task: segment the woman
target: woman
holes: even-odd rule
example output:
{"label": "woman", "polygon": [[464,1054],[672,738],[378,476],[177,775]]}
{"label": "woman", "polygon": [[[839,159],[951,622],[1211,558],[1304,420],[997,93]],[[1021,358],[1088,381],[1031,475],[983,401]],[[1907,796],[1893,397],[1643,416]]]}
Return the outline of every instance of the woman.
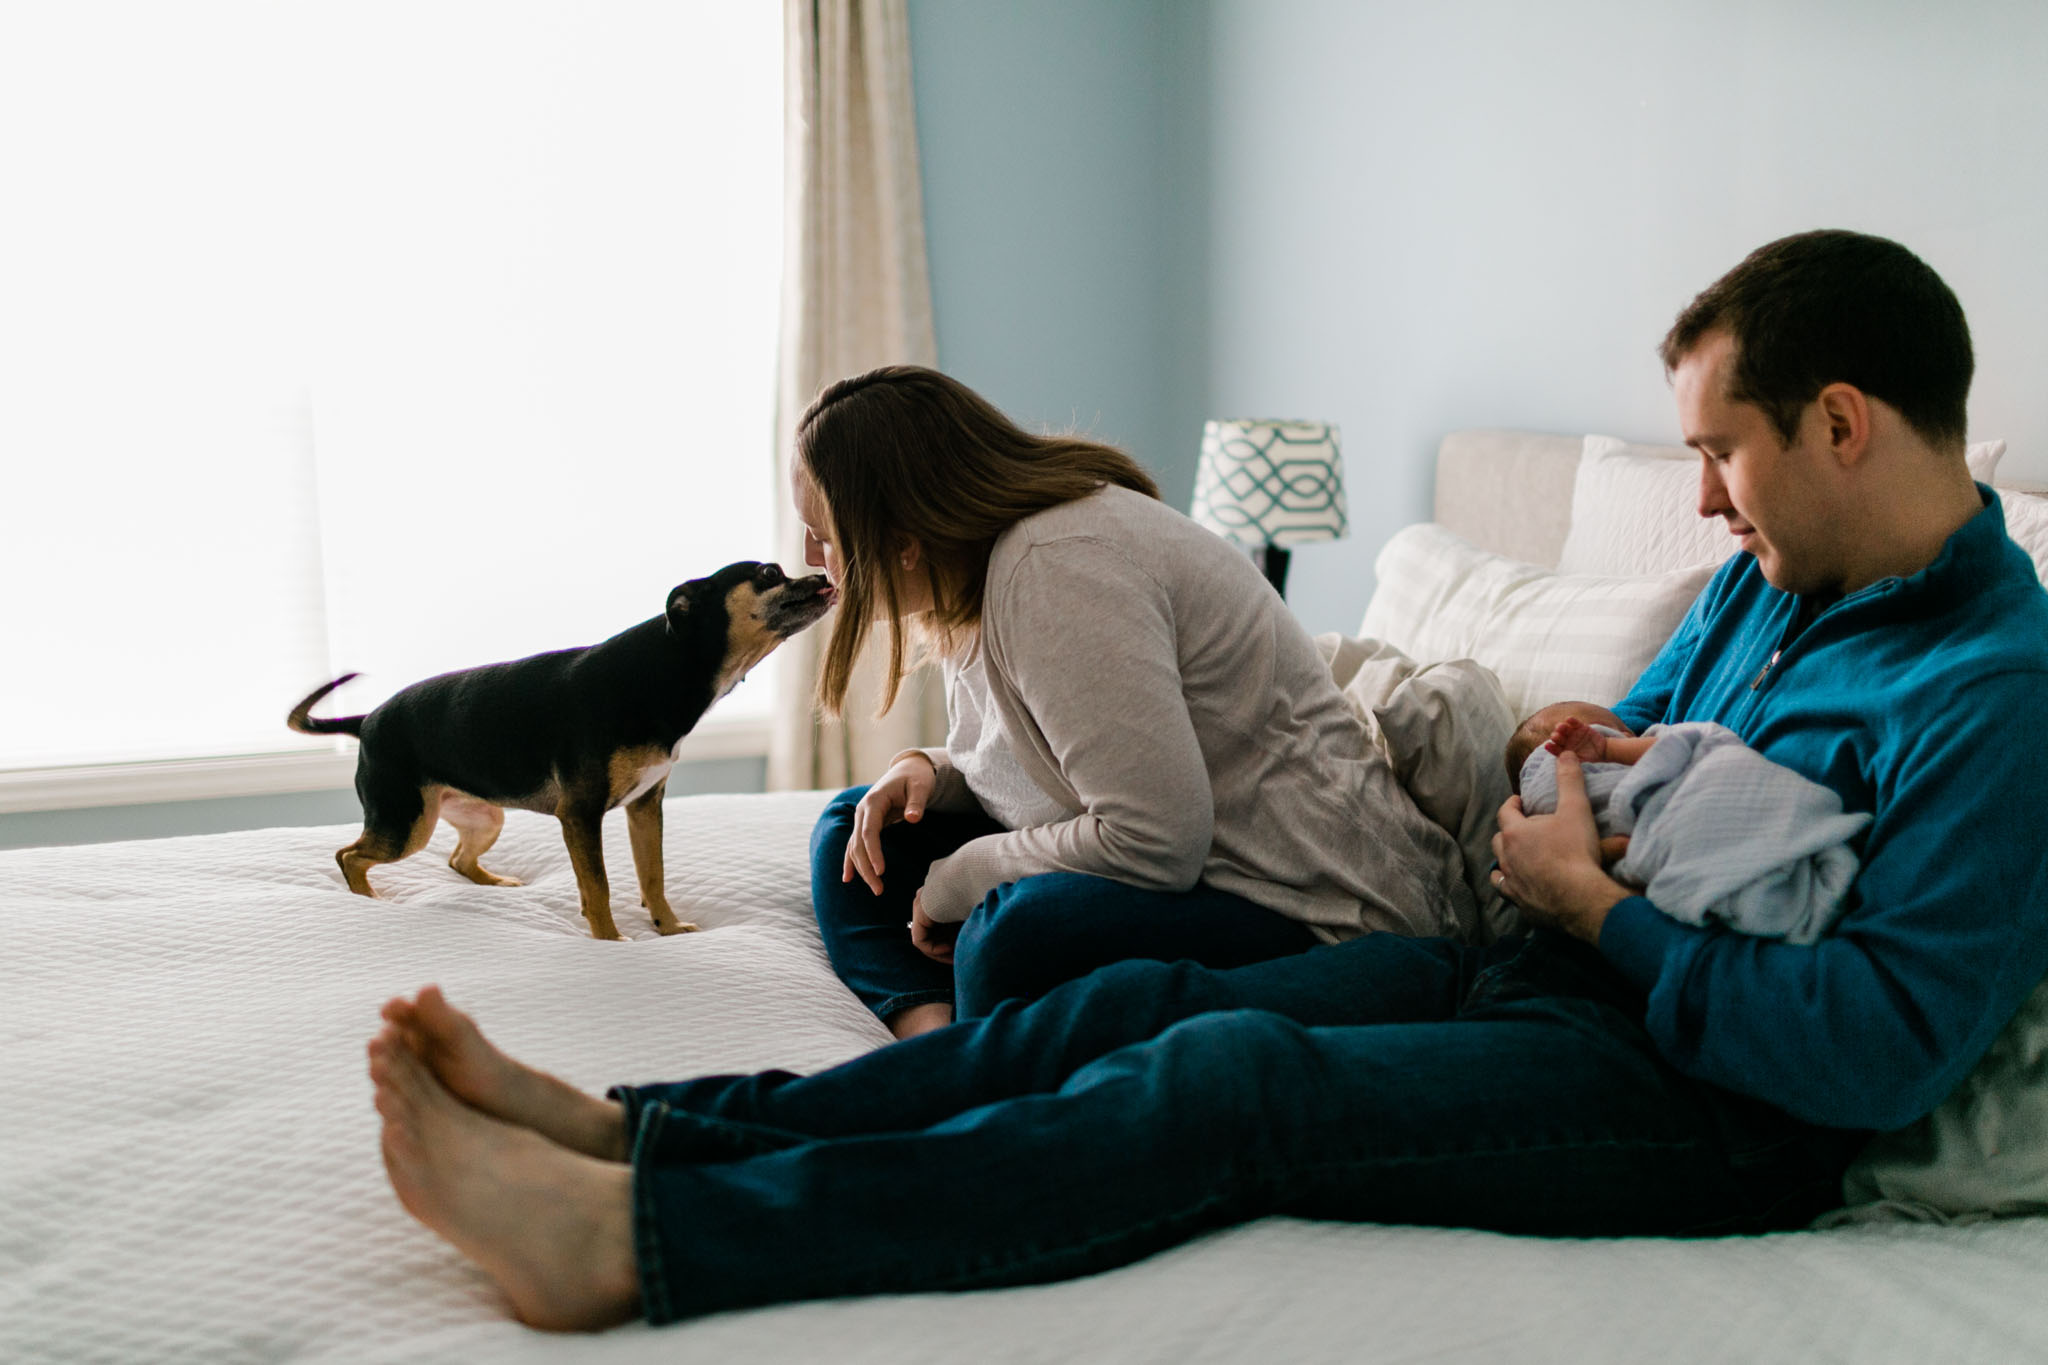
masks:
{"label": "woman", "polygon": [[1414,810],[1339,695],[1313,643],[1243,553],[1161,504],[1153,481],[1123,452],[1081,439],[1030,435],[960,383],[928,369],[898,365],[844,380],[823,391],[799,423],[792,482],[809,564],[822,568],[841,596],[817,691],[828,713],[842,708],[855,658],[877,626],[888,634],[885,711],[920,647],[943,664],[950,725],[945,748],[903,752],[872,785],[843,792],[823,814],[813,838],[813,899],[834,969],[900,1038],[986,1012],[1004,998],[1030,998],[1108,962],[1139,957],[1237,967],[1371,929],[1462,934],[1474,919],[1449,837]]}

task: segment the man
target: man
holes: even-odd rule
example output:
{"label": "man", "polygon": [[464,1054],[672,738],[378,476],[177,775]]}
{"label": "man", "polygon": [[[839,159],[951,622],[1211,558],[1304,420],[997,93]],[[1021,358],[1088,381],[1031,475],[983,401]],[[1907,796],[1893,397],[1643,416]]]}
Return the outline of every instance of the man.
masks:
{"label": "man", "polygon": [[1872,1130],[1904,1125],[1942,1100],[2048,968],[2048,859],[2030,829],[2048,797],[2035,739],[2048,728],[2048,599],[1961,455],[1971,354],[1961,307],[1934,272],[1893,242],[1825,231],[1761,247],[1684,311],[1663,345],[1687,441],[1702,454],[1701,514],[1723,518],[1742,545],[1616,713],[1624,724],[1713,719],[1873,817],[1849,904],[1831,935],[1804,947],[1676,923],[1606,874],[1575,761],[1561,758],[1556,815],[1502,809],[1496,875],[1535,931],[1486,948],[1376,934],[1235,971],[1133,961],[807,1078],[777,1072],[586,1095],[502,1056],[432,988],[386,1006],[387,1027],[370,1046],[388,1170],[405,1206],[485,1266],[531,1323],[596,1327],[642,1312],[653,1322],[777,1299],[1010,1284],[1081,1274],[1126,1262],[1216,1225],[1275,1213],[1563,1235],[1700,1234],[1800,1226],[1839,1201],[1841,1172]]}

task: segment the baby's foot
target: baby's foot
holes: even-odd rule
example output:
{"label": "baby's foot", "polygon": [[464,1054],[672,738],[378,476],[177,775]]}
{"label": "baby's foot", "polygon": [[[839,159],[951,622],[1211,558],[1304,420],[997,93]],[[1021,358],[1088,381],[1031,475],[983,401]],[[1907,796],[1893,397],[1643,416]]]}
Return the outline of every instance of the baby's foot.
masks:
{"label": "baby's foot", "polygon": [[589,1094],[553,1076],[514,1060],[488,1041],[470,1017],[452,1007],[437,986],[428,985],[411,1001],[396,997],[383,1006],[382,1017],[402,1030],[420,1060],[453,1096],[489,1116],[530,1129],[570,1150],[605,1160],[624,1161],[628,1151],[622,1105]]}
{"label": "baby's foot", "polygon": [[1606,756],[1606,735],[1578,717],[1568,717],[1558,724],[1544,747],[1553,754],[1573,752],[1584,762],[1602,762]]}
{"label": "baby's foot", "polygon": [[521,1322],[551,1330],[593,1330],[626,1321],[638,1311],[638,1282],[631,1221],[631,1168],[567,1151],[527,1129],[500,1122],[465,1106],[440,1085],[395,1025],[382,1030],[368,1048],[377,1109],[384,1119],[381,1150],[396,1195],[410,1213],[478,1264],[504,1292]]}

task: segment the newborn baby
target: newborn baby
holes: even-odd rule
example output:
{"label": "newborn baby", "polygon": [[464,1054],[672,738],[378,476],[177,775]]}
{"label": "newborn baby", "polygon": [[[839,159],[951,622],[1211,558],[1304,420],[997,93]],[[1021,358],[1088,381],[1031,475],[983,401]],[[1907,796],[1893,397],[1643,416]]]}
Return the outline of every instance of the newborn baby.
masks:
{"label": "newborn baby", "polygon": [[1839,914],[1859,863],[1848,842],[1872,820],[1868,814],[1846,814],[1836,793],[1760,756],[1725,727],[1704,722],[1652,727],[1640,737],[1628,736],[1612,713],[1578,702],[1538,711],[1511,739],[1507,760],[1528,814],[1556,811],[1556,755],[1569,750],[1581,758],[1588,794],[1602,837],[1627,836],[1627,853],[1609,870],[1617,880],[1640,887],[1657,909],[1688,924],[1720,924],[1741,932],[1804,944],[1816,941]]}

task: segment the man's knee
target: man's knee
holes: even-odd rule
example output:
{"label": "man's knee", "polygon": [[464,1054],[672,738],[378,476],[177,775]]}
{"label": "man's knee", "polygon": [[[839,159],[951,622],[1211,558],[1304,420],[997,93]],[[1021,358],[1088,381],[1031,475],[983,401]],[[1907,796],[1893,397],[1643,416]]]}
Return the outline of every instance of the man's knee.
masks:
{"label": "man's knee", "polygon": [[1285,1141],[1297,1105],[1322,1091],[1328,1084],[1308,1030],[1279,1014],[1264,1010],[1241,1009],[1204,1012],[1168,1026],[1148,1043],[1112,1054],[1098,1063],[1103,1079],[1121,1075],[1134,1080],[1146,1091],[1145,1100],[1170,1111],[1191,1107],[1200,1110],[1201,1124],[1217,1142],[1252,1156],[1254,1148]]}
{"label": "man's knee", "polygon": [[1164,1051],[1180,1065],[1219,1070],[1256,1084],[1265,1084],[1267,1070],[1274,1066],[1296,1067],[1309,1048],[1308,1030],[1296,1022],[1268,1009],[1217,1009],[1187,1018],[1162,1031],[1158,1040]]}

